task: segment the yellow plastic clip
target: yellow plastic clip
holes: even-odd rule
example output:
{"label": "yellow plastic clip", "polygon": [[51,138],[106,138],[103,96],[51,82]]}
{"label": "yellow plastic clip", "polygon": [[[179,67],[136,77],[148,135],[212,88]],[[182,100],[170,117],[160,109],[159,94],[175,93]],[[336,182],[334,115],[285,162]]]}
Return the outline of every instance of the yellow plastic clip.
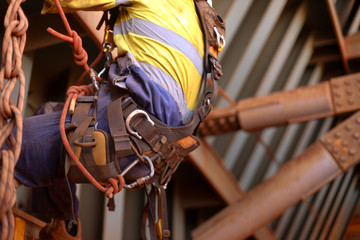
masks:
{"label": "yellow plastic clip", "polygon": [[162,221],[160,218],[156,223],[156,228],[157,238],[158,240],[162,240],[163,236],[162,235]]}
{"label": "yellow plastic clip", "polygon": [[214,30],[215,31],[217,38],[218,52],[221,52],[225,46],[226,45],[226,41],[224,36],[220,34],[219,33],[215,25]]}
{"label": "yellow plastic clip", "polygon": [[157,238],[158,240],[162,240],[163,236],[162,227],[162,219],[161,202],[161,197],[159,189],[157,187],[156,192],[158,199],[158,221],[156,223],[156,228]]}

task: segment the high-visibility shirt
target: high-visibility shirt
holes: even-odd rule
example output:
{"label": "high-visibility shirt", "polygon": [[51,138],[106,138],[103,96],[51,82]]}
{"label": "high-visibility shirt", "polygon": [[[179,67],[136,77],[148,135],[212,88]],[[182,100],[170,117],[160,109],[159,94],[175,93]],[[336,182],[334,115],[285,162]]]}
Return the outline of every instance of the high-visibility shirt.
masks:
{"label": "high-visibility shirt", "polygon": [[[203,70],[204,41],[199,20],[195,8],[193,0],[170,1],[168,0],[109,0],[74,0],[72,1],[60,0],[61,5],[66,12],[71,12],[79,10],[107,10],[117,6],[120,6],[120,13],[114,27],[114,41],[117,47],[119,56],[118,63],[121,69],[125,69],[129,66],[136,66],[143,70],[146,74],[157,87],[164,90],[169,93],[176,103],[181,116],[182,122],[185,122],[191,115],[197,104]],[[43,13],[48,13],[57,12],[56,8],[52,0],[45,0]],[[157,95],[155,91],[152,95]]]}

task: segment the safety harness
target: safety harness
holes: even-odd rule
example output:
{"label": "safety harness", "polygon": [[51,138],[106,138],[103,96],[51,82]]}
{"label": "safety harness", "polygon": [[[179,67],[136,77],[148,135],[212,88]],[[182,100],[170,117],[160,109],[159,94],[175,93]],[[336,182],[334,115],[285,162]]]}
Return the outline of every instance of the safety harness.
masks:
{"label": "safety harness", "polygon": [[[114,101],[107,107],[109,125],[111,134],[96,128],[96,108],[97,92],[92,96],[79,96],[72,117],[71,124],[66,127],[67,138],[71,148],[80,162],[96,181],[103,185],[111,183],[114,189],[114,193],[120,191],[123,186],[128,189],[140,188],[155,182],[150,192],[146,191],[148,199],[143,216],[143,225],[149,222],[149,234],[151,239],[167,239],[171,236],[167,223],[167,213],[165,189],[170,179],[185,156],[199,146],[199,140],[195,136],[199,124],[203,121],[210,111],[217,94],[217,82],[222,74],[220,65],[217,59],[217,52],[222,50],[225,44],[225,23],[212,6],[205,0],[194,0],[197,13],[201,22],[205,44],[203,83],[203,90],[200,104],[194,112],[190,120],[182,126],[176,127],[171,127],[160,121],[136,103],[136,99],[134,99],[124,90],[114,86],[110,81],[106,81]],[[73,161],[69,154],[65,154],[65,170],[69,179],[76,183],[88,183],[89,179]],[[145,165],[148,169],[147,174],[136,179],[129,179],[125,176],[132,168],[136,169],[139,164]],[[125,169],[120,168],[117,159],[131,159]],[[106,47],[107,61],[105,65],[107,72],[111,62],[110,47]],[[209,72],[213,88],[212,93],[207,91],[207,78]],[[114,209],[113,202],[109,200],[109,210]],[[106,27],[107,31],[112,31],[112,25]],[[97,86],[96,78],[93,76],[94,85]],[[144,229],[142,236],[145,240],[146,234]],[[107,195],[111,200],[113,194]],[[156,208],[156,197],[159,201]],[[155,226],[155,218],[159,219]],[[107,41],[104,45],[111,46]],[[159,209],[156,215],[154,209]],[[126,179],[125,184],[122,178]]]}

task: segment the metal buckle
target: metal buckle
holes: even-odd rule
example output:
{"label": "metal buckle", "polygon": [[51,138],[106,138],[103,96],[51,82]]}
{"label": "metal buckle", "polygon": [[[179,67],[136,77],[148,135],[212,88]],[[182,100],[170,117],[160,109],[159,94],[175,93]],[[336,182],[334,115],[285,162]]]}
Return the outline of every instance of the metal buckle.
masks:
{"label": "metal buckle", "polygon": [[[223,35],[220,35],[218,31],[216,26],[214,26],[214,30],[216,34],[217,38],[218,51],[221,52],[224,47],[225,47],[226,43],[226,41]],[[222,44],[221,42],[222,40]]]}
{"label": "metal buckle", "polygon": [[[146,160],[148,164],[150,169],[150,173],[148,175],[138,178],[137,180],[130,184],[124,184],[124,186],[126,189],[130,189],[136,187],[136,186],[144,184],[150,179],[154,176],[154,167],[152,162],[150,158],[146,156],[142,155],[142,158]],[[122,176],[126,175],[126,173],[132,169],[140,160],[138,159],[136,159],[127,166],[120,174]]]}
{"label": "metal buckle", "polygon": [[131,119],[136,115],[139,114],[145,115],[147,119],[147,122],[148,120],[153,127],[155,124],[150,118],[148,114],[145,111],[137,109],[130,113],[128,117],[126,119],[126,127],[129,133],[130,133],[135,136],[139,139],[142,139],[138,132],[133,131],[130,126]]}

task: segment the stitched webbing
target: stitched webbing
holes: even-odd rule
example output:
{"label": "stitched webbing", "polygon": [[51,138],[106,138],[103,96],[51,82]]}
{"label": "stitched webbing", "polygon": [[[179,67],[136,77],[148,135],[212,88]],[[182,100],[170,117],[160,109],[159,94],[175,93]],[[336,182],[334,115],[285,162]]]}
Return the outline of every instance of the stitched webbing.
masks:
{"label": "stitched webbing", "polygon": [[121,103],[123,98],[121,97],[119,98],[108,105],[108,118],[110,130],[112,137],[114,141],[114,145],[116,153],[117,158],[133,155],[134,154],[131,148],[129,135],[126,130],[123,115]]}

